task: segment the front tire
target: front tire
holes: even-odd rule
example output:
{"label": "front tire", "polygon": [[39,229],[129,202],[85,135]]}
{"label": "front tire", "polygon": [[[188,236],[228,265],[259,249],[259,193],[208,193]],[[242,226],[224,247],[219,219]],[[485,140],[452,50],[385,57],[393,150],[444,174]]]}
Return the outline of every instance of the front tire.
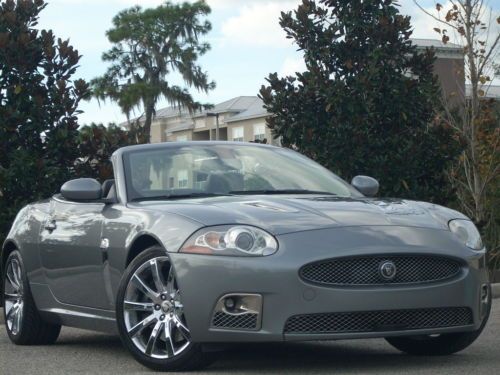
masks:
{"label": "front tire", "polygon": [[462,351],[472,344],[481,334],[488,320],[491,308],[491,288],[489,294],[488,306],[486,314],[479,329],[471,332],[463,332],[435,335],[426,335],[402,337],[386,337],[387,342],[397,349],[403,352],[411,355],[428,356],[435,356],[450,355]]}
{"label": "front tire", "polygon": [[11,253],[8,257],[5,266],[3,285],[4,295],[4,319],[7,333],[10,339],[14,344],[21,345],[46,345],[53,344],[57,339],[61,329],[61,325],[46,323],[41,317],[37,309],[31,293],[28,280],[20,252],[16,250]]}
{"label": "front tire", "polygon": [[175,274],[168,255],[162,248],[157,246],[147,249],[133,260],[126,270],[119,287],[116,306],[118,330],[124,346],[129,350],[136,360],[145,366],[158,371],[184,371],[198,369],[207,365],[210,361],[202,350],[201,345],[191,342],[190,334],[184,317],[180,291],[175,278]]}

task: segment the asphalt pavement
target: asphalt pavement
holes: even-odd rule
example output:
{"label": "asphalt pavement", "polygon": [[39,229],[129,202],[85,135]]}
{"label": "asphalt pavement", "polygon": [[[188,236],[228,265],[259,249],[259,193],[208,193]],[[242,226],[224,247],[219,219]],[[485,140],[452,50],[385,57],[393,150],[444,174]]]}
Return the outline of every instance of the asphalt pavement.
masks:
{"label": "asphalt pavement", "polygon": [[[493,304],[491,317],[482,335],[471,347],[460,353],[445,357],[415,357],[402,354],[380,339],[327,342],[314,342],[304,343],[235,345],[232,349],[218,354],[216,362],[205,370],[196,374],[402,374],[448,374],[452,375],[471,374],[487,374],[491,375],[500,373],[500,299],[496,299]],[[64,327],[56,344],[52,346],[21,347],[10,344],[3,325],[0,329],[0,374],[89,374],[105,373],[112,374],[153,373],[134,361],[122,346],[118,337]]]}

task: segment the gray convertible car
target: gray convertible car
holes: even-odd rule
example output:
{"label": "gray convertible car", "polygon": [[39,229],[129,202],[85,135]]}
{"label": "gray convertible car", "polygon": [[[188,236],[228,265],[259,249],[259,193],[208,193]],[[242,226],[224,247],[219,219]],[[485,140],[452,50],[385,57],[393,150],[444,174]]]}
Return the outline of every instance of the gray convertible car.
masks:
{"label": "gray convertible car", "polygon": [[125,347],[139,362],[153,369],[170,371],[200,368],[211,360],[211,352],[234,342],[262,342],[382,338],[403,352],[420,355],[441,355],[455,353],[469,346],[480,334],[489,316],[491,297],[485,260],[485,249],[475,225],[459,212],[429,203],[376,197],[379,182],[367,176],[356,176],[350,184],[295,151],[264,145],[223,142],[188,142],[124,147],[113,154],[114,179],[101,184],[90,178],[69,181],[62,186],[60,193],[45,201],[30,204],[19,212],[5,243],[1,254],[5,323],[11,342],[22,345],[55,343],[62,325],[119,333]]}

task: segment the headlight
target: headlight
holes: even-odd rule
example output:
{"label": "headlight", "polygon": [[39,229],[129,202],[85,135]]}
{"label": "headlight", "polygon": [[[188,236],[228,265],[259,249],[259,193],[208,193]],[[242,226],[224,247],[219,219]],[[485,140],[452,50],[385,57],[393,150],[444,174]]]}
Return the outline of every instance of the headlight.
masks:
{"label": "headlight", "polygon": [[481,250],[483,247],[483,245],[480,234],[475,225],[471,221],[462,219],[457,219],[449,221],[449,227],[452,232],[468,247],[475,250]]}
{"label": "headlight", "polygon": [[201,229],[192,235],[181,248],[179,252],[188,253],[241,256],[265,256],[273,254],[277,251],[278,247],[277,241],[273,236],[261,229],[255,227],[239,225],[231,226],[224,226],[210,227]]}

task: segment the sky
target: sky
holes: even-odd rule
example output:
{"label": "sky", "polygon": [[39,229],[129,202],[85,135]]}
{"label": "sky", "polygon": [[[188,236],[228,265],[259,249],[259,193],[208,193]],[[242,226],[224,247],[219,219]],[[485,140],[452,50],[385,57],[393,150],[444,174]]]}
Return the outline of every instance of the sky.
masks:
{"label": "sky", "polygon": [[[202,67],[216,83],[216,89],[207,94],[191,90],[195,99],[204,103],[218,103],[240,95],[256,95],[270,73],[276,72],[281,75],[292,74],[303,69],[304,64],[296,46],[289,40],[285,38],[285,34],[278,24],[281,11],[288,11],[296,8],[302,0],[206,0],[213,10],[209,18],[214,29],[204,39],[211,44],[211,50],[198,61]],[[82,56],[75,78],[82,78],[89,80],[103,74],[106,70],[107,64],[101,61],[102,53],[111,47],[104,33],[112,27],[112,19],[119,11],[135,5],[148,7],[160,5],[165,0],[47,0],[48,5],[40,16],[39,28],[53,29],[56,36],[70,41]],[[117,105],[111,102],[98,102],[96,99],[80,104],[80,109],[84,111],[79,117],[80,124],[97,123],[122,123],[126,118]],[[414,29],[413,38],[439,38],[433,29],[438,24],[419,9],[412,0],[400,0],[401,13],[411,16]],[[435,8],[434,0],[419,0],[420,4],[431,11]],[[490,0],[496,8],[500,8],[500,0]],[[167,106],[167,102],[160,102],[158,108]]]}

